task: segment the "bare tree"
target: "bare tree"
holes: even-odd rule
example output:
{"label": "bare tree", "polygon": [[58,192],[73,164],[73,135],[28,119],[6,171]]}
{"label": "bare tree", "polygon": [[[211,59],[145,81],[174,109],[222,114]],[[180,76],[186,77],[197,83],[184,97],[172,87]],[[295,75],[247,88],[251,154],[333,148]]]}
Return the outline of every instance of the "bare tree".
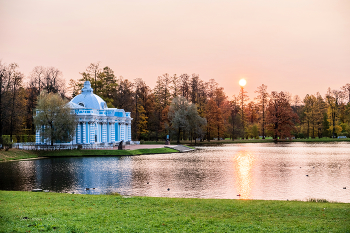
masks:
{"label": "bare tree", "polygon": [[5,71],[6,73],[5,63],[4,65],[0,59],[0,141],[1,147],[0,149],[3,149],[3,119],[3,107],[2,103],[3,91],[3,81],[5,78]]}
{"label": "bare tree", "polygon": [[346,98],[349,104],[350,101],[350,84],[348,83],[341,88],[343,92],[345,100]]}
{"label": "bare tree", "polygon": [[188,100],[189,100],[190,92],[190,86],[189,75],[185,74],[181,74],[183,75],[180,75],[180,94],[186,98]]}
{"label": "bare tree", "polygon": [[176,76],[176,74],[174,74],[171,78],[171,86],[172,94],[172,98],[176,98],[175,97],[180,95],[180,77]]}

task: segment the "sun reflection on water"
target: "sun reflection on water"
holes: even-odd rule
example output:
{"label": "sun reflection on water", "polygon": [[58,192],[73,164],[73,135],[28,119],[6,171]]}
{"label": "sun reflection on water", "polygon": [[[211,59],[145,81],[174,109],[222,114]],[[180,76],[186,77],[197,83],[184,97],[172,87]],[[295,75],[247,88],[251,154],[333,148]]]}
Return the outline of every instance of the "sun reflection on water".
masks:
{"label": "sun reflection on water", "polygon": [[253,174],[252,170],[254,161],[254,157],[251,152],[244,150],[238,152],[237,153],[233,159],[235,176],[236,188],[241,199],[251,199],[252,197],[251,192],[253,184]]}

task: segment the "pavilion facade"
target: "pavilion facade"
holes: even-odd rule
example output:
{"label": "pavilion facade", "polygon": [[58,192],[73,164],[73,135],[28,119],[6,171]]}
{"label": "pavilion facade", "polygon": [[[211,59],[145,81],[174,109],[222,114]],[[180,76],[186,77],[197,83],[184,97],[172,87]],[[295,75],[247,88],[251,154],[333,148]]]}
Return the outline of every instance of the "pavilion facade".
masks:
{"label": "pavilion facade", "polygon": [[[68,105],[71,109],[71,113],[76,115],[77,121],[78,122],[73,140],[68,143],[75,144],[86,144],[109,143],[117,143],[121,141],[131,141],[131,123],[132,119],[129,112],[126,112],[122,109],[112,108],[108,108],[106,102],[101,98],[93,93],[93,90],[89,81],[85,81],[84,86],[81,93],[71,100]],[[36,144],[42,144],[47,142],[41,138],[39,130],[36,133]]]}

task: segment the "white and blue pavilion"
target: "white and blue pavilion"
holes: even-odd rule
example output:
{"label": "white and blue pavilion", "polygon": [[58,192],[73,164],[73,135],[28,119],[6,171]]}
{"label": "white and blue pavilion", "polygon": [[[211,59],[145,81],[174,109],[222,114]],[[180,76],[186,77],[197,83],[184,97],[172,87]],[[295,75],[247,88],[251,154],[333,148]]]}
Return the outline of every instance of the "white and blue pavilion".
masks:
{"label": "white and blue pavilion", "polygon": [[[71,100],[68,104],[72,110],[72,114],[76,115],[78,124],[73,139],[72,144],[84,144],[107,143],[114,143],[122,141],[131,141],[131,121],[130,112],[126,112],[122,109],[112,108],[108,108],[106,102],[101,98],[93,93],[93,90],[89,81],[85,81],[84,86],[81,93]],[[36,143],[45,143],[41,139],[39,130],[36,134]]]}

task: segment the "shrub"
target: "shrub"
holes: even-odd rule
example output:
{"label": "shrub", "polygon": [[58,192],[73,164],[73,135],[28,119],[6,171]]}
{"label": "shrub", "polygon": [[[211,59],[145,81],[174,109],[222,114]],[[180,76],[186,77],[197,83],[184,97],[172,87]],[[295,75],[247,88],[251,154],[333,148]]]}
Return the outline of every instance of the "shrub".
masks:
{"label": "shrub", "polygon": [[12,144],[13,144],[10,139],[10,136],[8,135],[3,135],[3,146],[7,152],[9,148],[12,148]]}

